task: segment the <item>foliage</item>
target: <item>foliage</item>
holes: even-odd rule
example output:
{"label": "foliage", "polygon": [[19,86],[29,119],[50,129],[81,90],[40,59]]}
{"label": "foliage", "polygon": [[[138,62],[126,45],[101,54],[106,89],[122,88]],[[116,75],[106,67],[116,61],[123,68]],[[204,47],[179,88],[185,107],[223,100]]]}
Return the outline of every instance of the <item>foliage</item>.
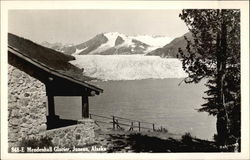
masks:
{"label": "foliage", "polygon": [[47,136],[43,136],[45,137],[36,138],[32,137],[34,138],[23,138],[21,142],[20,141],[20,146],[25,147],[25,148],[28,147],[34,148],[38,147],[42,148],[43,147],[50,147],[54,146],[52,142],[52,138]]}
{"label": "foliage", "polygon": [[188,132],[186,133],[182,136],[182,142],[188,144],[192,143],[192,137],[190,133]]}
{"label": "foliage", "polygon": [[206,84],[208,90],[206,91],[207,97],[203,97],[206,101],[198,111],[207,112],[211,115],[217,116],[217,134],[216,138],[219,145],[225,145],[234,143],[240,139],[240,10],[232,9],[188,9],[181,12],[180,17],[186,24],[192,34],[193,39],[191,40],[186,38],[187,44],[186,49],[187,53],[184,54],[183,50],[179,48],[179,52],[182,57],[183,69],[188,73],[188,77],[185,80],[186,83],[197,83],[204,78],[208,80]]}
{"label": "foliage", "polygon": [[145,152],[159,153],[174,152],[172,153],[181,152],[218,152],[222,151],[214,144],[214,142],[203,140],[195,138],[192,138],[190,134],[183,135],[182,137],[184,137],[181,141],[178,139],[169,138],[167,139],[163,138],[163,139],[157,136],[147,135],[139,133],[133,133],[129,134],[110,134],[108,140],[111,144],[112,145],[108,145],[108,147],[107,151],[110,152],[134,152],[138,153]]}

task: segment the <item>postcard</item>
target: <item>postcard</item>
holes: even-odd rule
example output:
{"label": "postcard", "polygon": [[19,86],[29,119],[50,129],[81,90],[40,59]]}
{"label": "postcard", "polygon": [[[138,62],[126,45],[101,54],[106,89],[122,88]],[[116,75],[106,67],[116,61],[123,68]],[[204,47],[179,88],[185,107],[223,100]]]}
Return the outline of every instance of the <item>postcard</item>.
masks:
{"label": "postcard", "polygon": [[249,159],[249,153],[249,2],[243,1],[109,1],[1,1],[1,8],[1,159],[8,159]]}

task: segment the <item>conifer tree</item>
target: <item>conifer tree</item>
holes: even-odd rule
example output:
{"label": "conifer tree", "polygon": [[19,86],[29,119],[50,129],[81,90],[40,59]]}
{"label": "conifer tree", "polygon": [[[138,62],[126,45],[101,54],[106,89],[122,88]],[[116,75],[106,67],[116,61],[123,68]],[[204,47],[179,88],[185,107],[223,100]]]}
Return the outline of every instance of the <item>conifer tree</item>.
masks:
{"label": "conifer tree", "polygon": [[179,49],[179,52],[182,58],[183,69],[188,73],[188,77],[185,80],[186,83],[197,83],[204,79],[208,80],[205,85],[209,88],[206,92],[207,97],[203,97],[206,101],[199,110],[206,112],[217,117],[217,121],[216,125],[217,131],[215,138],[219,145],[224,145],[229,146],[236,143],[240,143],[240,116],[240,70],[240,10],[232,9],[184,9],[179,16],[186,24],[192,34],[192,39],[185,38],[187,42],[186,49]]}

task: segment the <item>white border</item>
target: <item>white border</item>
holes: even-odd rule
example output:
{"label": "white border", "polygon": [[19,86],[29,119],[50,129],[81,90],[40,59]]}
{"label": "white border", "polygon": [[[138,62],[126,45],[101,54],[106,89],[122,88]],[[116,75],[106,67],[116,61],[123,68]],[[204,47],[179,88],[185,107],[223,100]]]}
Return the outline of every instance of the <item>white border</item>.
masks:
{"label": "white border", "polygon": [[[148,159],[222,159],[249,159],[249,2],[247,1],[172,1],[99,1],[1,1],[1,79],[1,159]],[[49,154],[45,153],[25,154],[18,153],[16,154],[7,152],[7,118],[8,114],[7,105],[7,74],[8,70],[7,59],[7,43],[8,21],[8,10],[15,9],[182,9],[185,8],[228,8],[241,9],[241,66],[242,64],[241,73],[242,105],[241,114],[242,112],[242,144],[241,153],[161,153],[163,154],[155,153],[78,153],[57,153]]]}

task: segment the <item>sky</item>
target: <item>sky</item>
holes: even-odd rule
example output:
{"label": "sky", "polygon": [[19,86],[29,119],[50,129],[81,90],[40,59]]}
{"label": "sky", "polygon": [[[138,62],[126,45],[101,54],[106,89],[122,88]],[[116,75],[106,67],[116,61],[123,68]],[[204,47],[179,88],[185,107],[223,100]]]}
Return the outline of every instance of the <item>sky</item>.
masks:
{"label": "sky", "polygon": [[78,44],[86,41],[100,33],[113,32],[117,32],[132,36],[137,35],[161,35],[173,38],[179,37],[188,32],[186,25],[179,17],[180,10],[96,10],[90,9],[92,10],[10,10],[8,14],[8,32],[12,33],[39,43],[46,41],[51,43],[60,42],[64,44]]}

